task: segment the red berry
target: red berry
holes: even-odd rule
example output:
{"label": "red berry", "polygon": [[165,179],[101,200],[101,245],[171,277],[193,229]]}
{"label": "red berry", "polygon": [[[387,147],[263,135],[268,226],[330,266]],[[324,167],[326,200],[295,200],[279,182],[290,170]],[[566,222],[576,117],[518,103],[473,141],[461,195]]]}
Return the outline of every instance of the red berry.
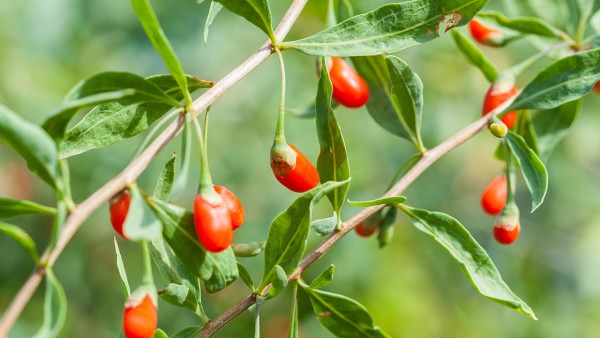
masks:
{"label": "red berry", "polygon": [[231,222],[232,228],[235,229],[239,228],[243,223],[245,219],[245,212],[243,206],[237,197],[228,189],[222,186],[215,185],[214,187],[215,191],[219,194],[226,204],[229,211]]}
{"label": "red berry", "polygon": [[124,235],[123,230],[123,226],[127,216],[130,205],[130,196],[127,189],[120,194],[112,198],[110,202],[110,213],[111,223],[114,229],[119,235],[128,240],[128,238]]}
{"label": "red berry", "polygon": [[337,57],[332,57],[329,73],[331,79],[333,90],[332,96],[334,100],[343,105],[350,108],[358,108],[367,103],[370,95],[368,85],[364,80],[344,59]]}
{"label": "red berry", "polygon": [[[488,90],[485,96],[482,111],[482,116],[487,114],[503,103],[517,92],[515,85],[509,81],[495,81]],[[507,126],[507,128],[511,129],[515,122],[517,117],[517,111],[512,111],[505,114],[500,118],[503,123]]]}
{"label": "red berry", "polygon": [[357,226],[355,228],[355,232],[361,237],[369,237],[373,235],[376,231],[377,229],[378,228],[365,226],[365,224],[366,223],[362,222]]}
{"label": "red berry", "polygon": [[468,27],[473,38],[475,40],[481,44],[491,46],[500,46],[504,45],[506,41],[505,41],[503,32],[495,28],[490,27],[485,25],[480,21],[476,19],[473,19],[469,22]]}
{"label": "red berry", "polygon": [[496,215],[500,213],[506,205],[507,193],[507,184],[505,176],[500,176],[493,179],[485,189],[481,197],[481,203],[483,210],[487,213],[491,215]]}
{"label": "red berry", "polygon": [[217,202],[208,201],[202,194],[198,194],[194,202],[194,221],[196,230],[199,240],[206,250],[212,252],[220,252],[226,249],[231,244],[233,236],[233,228],[227,203],[224,199],[219,197],[221,200]]}
{"label": "red berry", "polygon": [[157,308],[153,302],[152,298],[147,294],[138,304],[134,304],[129,306],[126,302],[123,319],[123,330],[126,338],[153,338],[157,325],[158,318],[157,317]]}
{"label": "red berry", "polygon": [[288,173],[282,177],[276,174],[275,177],[282,185],[295,192],[305,192],[315,187],[319,184],[319,175],[317,170],[307,158],[293,145],[289,144],[289,147],[296,153],[296,163],[294,168]]}
{"label": "red berry", "polygon": [[519,223],[514,224],[510,225],[502,225],[495,223],[493,230],[493,234],[497,242],[507,245],[513,243],[517,239],[520,232],[520,227]]}
{"label": "red berry", "polygon": [[593,88],[599,95],[600,93],[600,81],[596,83]]}

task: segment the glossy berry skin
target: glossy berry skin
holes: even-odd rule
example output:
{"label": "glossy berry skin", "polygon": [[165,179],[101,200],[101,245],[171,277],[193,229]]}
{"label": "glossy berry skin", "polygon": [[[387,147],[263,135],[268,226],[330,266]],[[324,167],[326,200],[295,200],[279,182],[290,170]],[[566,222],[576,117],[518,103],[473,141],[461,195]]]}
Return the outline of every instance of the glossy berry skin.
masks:
{"label": "glossy berry skin", "polygon": [[233,236],[233,229],[228,206],[224,199],[216,203],[212,203],[205,199],[202,194],[198,194],[194,202],[194,221],[196,230],[199,240],[206,250],[214,253],[223,251],[231,244]]}
{"label": "glossy berry skin", "polygon": [[518,222],[516,225],[508,225],[510,226],[495,224],[494,226],[493,231],[494,239],[501,244],[508,245],[512,243],[517,239],[520,232],[520,226]]}
{"label": "glossy berry skin", "polygon": [[[517,92],[517,90],[514,84],[509,86],[500,86],[493,84],[488,90],[485,96],[482,111],[482,117],[503,103]],[[507,127],[509,129],[511,129],[515,123],[517,118],[517,111],[512,111],[503,115],[500,119]]]}
{"label": "glossy berry skin", "polygon": [[128,240],[128,238],[124,235],[123,230],[123,226],[127,216],[130,205],[130,197],[129,192],[125,191],[111,200],[109,210],[110,208],[110,215],[111,223],[115,231],[123,238]]}
{"label": "glossy berry skin", "polygon": [[355,228],[355,232],[361,237],[369,237],[373,235],[376,231],[377,229],[378,228],[365,226],[365,225],[364,221],[357,226]]}
{"label": "glossy berry skin", "polygon": [[472,19],[468,25],[469,30],[474,40],[481,44],[491,46],[500,46],[505,43],[504,34],[499,30],[485,25],[480,21],[476,19]]}
{"label": "glossy berry skin", "polygon": [[125,308],[123,319],[123,330],[126,338],[153,338],[157,325],[158,318],[157,317],[157,309],[152,300],[151,295],[146,295],[139,304]]}
{"label": "glossy berry skin", "polygon": [[276,175],[275,178],[283,185],[292,191],[297,192],[305,192],[315,187],[319,184],[319,175],[317,170],[311,162],[293,145],[289,144],[289,146],[296,154],[296,165],[290,172],[283,177]]}
{"label": "glossy berry skin", "polygon": [[485,189],[481,196],[481,205],[483,209],[487,214],[492,215],[498,215],[502,211],[506,204],[507,194],[507,184],[505,176],[500,176],[493,179]]}
{"label": "glossy berry skin", "polygon": [[332,96],[334,100],[343,105],[350,108],[358,108],[366,104],[369,99],[370,95],[369,89],[367,84],[364,80],[344,59],[337,57],[332,57],[329,73],[332,84],[333,90]]}
{"label": "glossy berry skin", "polygon": [[221,197],[226,204],[229,211],[231,222],[232,228],[235,229],[239,228],[243,223],[245,219],[245,212],[242,204],[236,196],[228,189],[222,186],[215,185],[214,188],[215,190]]}

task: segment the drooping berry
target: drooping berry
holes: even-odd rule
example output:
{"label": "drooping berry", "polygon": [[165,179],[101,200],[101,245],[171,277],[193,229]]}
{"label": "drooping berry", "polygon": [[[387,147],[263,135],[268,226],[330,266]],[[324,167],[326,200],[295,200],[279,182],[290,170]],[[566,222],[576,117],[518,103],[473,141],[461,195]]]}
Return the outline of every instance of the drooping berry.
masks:
{"label": "drooping berry", "polygon": [[208,201],[202,194],[198,194],[194,202],[194,221],[196,230],[199,240],[206,250],[214,253],[223,251],[231,244],[233,236],[233,227],[227,203],[220,195],[215,194],[216,198],[212,198]]}
{"label": "drooping berry", "polygon": [[[517,91],[514,80],[514,76],[508,74],[504,74],[499,76],[497,80],[492,84],[485,95],[482,110],[482,116],[486,115],[511,97],[516,94]],[[507,127],[509,129],[511,129],[515,123],[517,118],[517,111],[512,111],[503,115],[500,119]]]}
{"label": "drooping berry", "polygon": [[364,237],[370,237],[381,227],[383,219],[380,211],[367,218],[362,222],[355,227],[355,231],[359,236]]}
{"label": "drooping berry", "polygon": [[600,81],[596,83],[593,88],[596,93],[600,94]]}
{"label": "drooping berry", "polygon": [[125,190],[114,197],[110,201],[110,207],[109,205],[111,223],[115,231],[123,238],[128,240],[128,238],[124,235],[123,228],[128,212],[130,205],[131,198],[127,190]]}
{"label": "drooping berry", "polygon": [[476,19],[472,19],[468,25],[469,30],[474,40],[475,40],[481,44],[489,46],[497,47],[505,45],[507,41],[506,40],[505,35],[501,30],[488,26],[484,24],[480,21]]}
{"label": "drooping berry", "polygon": [[507,196],[507,182],[505,176],[500,176],[493,179],[485,189],[481,196],[481,205],[483,209],[487,214],[494,215],[498,215],[502,211],[506,204]]}
{"label": "drooping berry", "polygon": [[497,242],[507,245],[513,243],[517,239],[520,232],[520,225],[518,222],[515,224],[501,224],[495,223],[493,230],[493,235]]}
{"label": "drooping berry", "polygon": [[315,187],[319,184],[319,175],[317,170],[314,166],[295,146],[288,144],[289,148],[293,151],[292,155],[295,155],[295,164],[287,169],[288,172],[282,176],[277,173],[277,170],[282,168],[280,160],[275,159],[274,154],[271,154],[271,166],[276,179],[283,185],[292,191],[297,192],[305,192]]}
{"label": "drooping berry", "polygon": [[332,84],[333,90],[332,96],[334,100],[343,105],[350,108],[358,108],[366,104],[369,99],[370,95],[369,89],[367,84],[364,80],[344,59],[337,57],[332,57],[329,73]]}
{"label": "drooping berry", "polygon": [[228,189],[222,186],[216,185],[214,187],[215,191],[219,194],[226,204],[229,211],[231,222],[233,229],[239,228],[243,223],[245,219],[245,212],[242,204],[236,196]]}
{"label": "drooping berry", "polygon": [[365,223],[363,222],[361,223],[355,227],[355,232],[361,237],[369,237],[373,235],[376,232],[377,228],[372,228],[365,226]]}
{"label": "drooping berry", "polygon": [[152,298],[148,293],[140,301],[131,299],[126,302],[123,319],[123,330],[126,338],[153,338],[157,325],[158,318],[157,313],[157,308]]}

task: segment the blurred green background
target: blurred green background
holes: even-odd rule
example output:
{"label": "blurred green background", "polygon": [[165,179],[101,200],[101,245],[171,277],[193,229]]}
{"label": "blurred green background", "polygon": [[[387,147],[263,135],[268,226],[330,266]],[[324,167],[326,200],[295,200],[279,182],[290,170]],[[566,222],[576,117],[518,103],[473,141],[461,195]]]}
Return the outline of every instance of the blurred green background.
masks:
{"label": "blurred green background", "polygon": [[[600,330],[600,218],[600,117],[598,113],[599,95],[587,97],[571,134],[562,142],[548,163],[550,186],[546,201],[533,215],[527,212],[531,201],[521,179],[517,199],[522,211],[522,231],[518,242],[508,247],[498,245],[491,236],[493,220],[479,209],[479,195],[488,182],[502,171],[502,163],[492,157],[497,141],[487,133],[482,133],[432,166],[405,193],[411,206],[449,213],[461,221],[490,254],[508,284],[539,316],[538,322],[479,296],[447,253],[428,237],[413,228],[405,217],[399,217],[393,242],[380,251],[375,240],[350,234],[304,274],[309,281],[330,264],[336,264],[335,280],[325,289],[347,295],[367,306],[377,324],[394,337],[597,337]],[[146,76],[167,72],[144,33],[128,1],[26,0],[0,1],[0,102],[39,124],[57,107],[68,90],[83,77],[99,71],[122,70]],[[272,177],[268,157],[275,127],[280,81],[278,63],[273,56],[213,105],[209,142],[213,181],[228,186],[246,206],[247,223],[236,232],[234,242],[265,240],[271,220],[296,198]],[[54,271],[66,289],[69,305],[67,322],[60,337],[117,337],[120,333],[123,296],[114,258],[112,230],[105,205],[86,222],[58,260]],[[447,34],[438,40],[397,53],[423,78],[424,90],[423,134],[426,146],[433,147],[480,116],[481,101],[488,86],[481,74],[465,62]],[[202,34],[209,3],[198,5],[192,0],[153,1],[156,12],[187,73],[212,81],[222,77],[257,49],[266,40],[261,31],[223,10],[211,28],[208,46],[203,45]],[[352,179],[349,200],[374,199],[384,191],[397,168],[413,151],[409,143],[388,133],[374,123],[365,110],[336,109],[345,137],[351,163]],[[74,197],[79,203],[123,169],[142,138],[138,137],[70,159]],[[43,182],[27,173],[24,162],[8,148],[0,145],[0,195],[53,205],[53,194]],[[26,255],[9,237],[0,234],[0,309],[2,313],[34,267]],[[287,107],[304,108],[314,100],[317,82],[314,58],[293,51],[284,53],[288,73]],[[262,306],[262,332],[266,338],[286,337],[291,292]],[[318,145],[313,120],[289,117],[286,122],[287,140],[302,149],[309,158],[316,160]],[[36,293],[11,332],[11,337],[30,337],[42,323],[43,285]],[[310,1],[288,39],[304,37],[325,27],[325,1]],[[205,309],[214,318],[249,293],[239,280],[222,292],[204,297]],[[159,326],[170,334],[199,322],[192,313],[160,301]],[[500,70],[536,52],[527,40],[521,40],[504,49],[483,48]],[[52,219],[38,216],[10,219],[30,232],[41,249],[47,245]],[[119,240],[133,288],[141,279],[141,246]],[[333,337],[316,320],[305,297],[300,299],[302,337]],[[253,315],[245,311],[214,337],[253,337]],[[150,192],[162,165],[180,148],[176,139],[139,178],[139,185]],[[241,259],[257,282],[262,272],[262,257]],[[190,209],[197,182],[193,176],[190,187],[176,202]],[[291,1],[271,1],[276,23]],[[374,9],[384,1],[357,2],[356,12]],[[325,200],[317,208],[316,217],[330,216],[330,207]],[[548,59],[518,79],[522,87]],[[344,218],[352,215],[359,209],[345,205]],[[310,248],[323,239],[311,233]]]}

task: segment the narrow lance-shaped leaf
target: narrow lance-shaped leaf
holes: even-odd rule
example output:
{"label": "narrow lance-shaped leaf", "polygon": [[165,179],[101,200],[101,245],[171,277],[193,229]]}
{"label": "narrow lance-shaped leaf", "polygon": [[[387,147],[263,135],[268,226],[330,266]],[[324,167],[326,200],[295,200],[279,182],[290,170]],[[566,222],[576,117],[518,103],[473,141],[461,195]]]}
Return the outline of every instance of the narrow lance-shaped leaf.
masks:
{"label": "narrow lance-shaped leaf", "polygon": [[312,282],[309,287],[313,289],[319,289],[323,288],[329,284],[333,279],[335,268],[336,267],[332,264],[318,276]]}
{"label": "narrow lance-shaped leaf", "polygon": [[237,261],[237,265],[239,273],[240,278],[247,287],[254,293],[255,289],[254,283],[250,274],[244,265],[238,262]]}
{"label": "narrow lance-shaped leaf", "polygon": [[563,104],[580,98],[588,94],[592,88],[600,79],[600,49],[595,49],[588,51],[579,53],[568,56],[555,62],[543,70],[529,83],[525,87],[509,108],[505,111],[524,109],[549,109],[557,107]]}
{"label": "narrow lance-shaped leaf", "polygon": [[495,67],[478,47],[469,39],[457,30],[452,30],[451,34],[456,45],[468,62],[478,68],[487,80],[491,83],[496,79],[499,73]]}
{"label": "narrow lance-shaped leaf", "polygon": [[[94,108],[77,124],[67,132],[61,146],[61,157],[64,158],[79,154],[90,150],[114,144],[124,139],[135,136],[145,130],[157,120],[162,118],[174,105],[155,101],[147,97],[137,97],[138,101],[120,100],[116,102],[104,103]],[[173,100],[178,102],[184,97],[176,81],[171,75],[155,75],[144,80],[153,85],[169,96]],[[210,88],[215,82],[205,81],[191,76],[187,76],[188,89],[193,92],[201,88]]]}
{"label": "narrow lance-shaped leaf", "polygon": [[[358,72],[366,81],[370,90],[371,98],[367,103],[367,111],[379,125],[393,134],[409,141],[416,145],[421,143],[419,131],[406,122],[416,121],[420,122],[420,116],[406,116],[412,114],[416,114],[416,108],[421,114],[422,86],[420,79],[406,66],[399,64],[401,68],[393,70],[388,68],[397,66],[396,61],[386,61],[385,56],[353,57],[351,58]],[[409,97],[401,98],[401,92],[408,93]],[[414,106],[412,111],[408,105]],[[392,79],[392,70],[395,74]],[[403,100],[407,101],[405,107]],[[404,76],[407,78],[397,79]],[[392,81],[400,81],[395,83]]]}
{"label": "narrow lance-shaped leaf", "polygon": [[532,149],[530,149],[524,139],[519,135],[511,131],[504,137],[511,151],[514,155],[520,167],[527,186],[532,196],[532,212],[540,206],[543,201],[547,191],[548,185],[548,176],[546,168],[542,162]]}
{"label": "narrow lance-shaped leaf", "polygon": [[502,278],[499,272],[486,252],[477,242],[463,225],[450,216],[442,213],[429,211],[402,206],[400,209],[408,215],[417,229],[429,235],[450,253],[457,262],[467,278],[473,286],[480,294],[489,299],[516,310],[532,318],[537,319],[535,315],[528,305],[515,295]]}
{"label": "narrow lance-shaped leaf", "polygon": [[116,238],[113,238],[114,242],[115,252],[115,259],[120,278],[124,293],[125,297],[127,298],[131,295],[131,290],[129,284],[128,279],[125,268],[120,251]]}
{"label": "narrow lance-shaped leaf", "polygon": [[403,203],[406,201],[406,197],[402,196],[393,196],[389,197],[386,197],[372,200],[368,201],[349,201],[350,204],[354,206],[363,207],[367,207],[385,204],[388,205],[394,205]]}
{"label": "narrow lance-shaped leaf", "polygon": [[310,227],[310,222],[313,206],[325,195],[331,191],[345,185],[348,181],[341,182],[327,182],[318,186],[302,195],[297,199],[282,213],[277,216],[270,225],[270,229],[265,250],[265,265],[263,279],[259,290],[271,281],[276,265],[279,265],[287,275],[297,266],[306,248],[306,242]]}
{"label": "narrow lance-shaped leaf", "polygon": [[[321,73],[316,100],[316,119],[317,131],[320,147],[320,152],[317,162],[317,167],[321,182],[334,181],[347,181],[350,177],[350,171],[346,149],[343,137],[338,123],[331,106],[332,90],[332,86],[328,71],[326,67],[321,67]],[[338,223],[340,222],[339,217],[350,184],[346,185],[332,191],[327,196],[333,207],[335,212],[338,216]],[[325,58],[322,58],[322,65],[326,65]]]}
{"label": "narrow lance-shaped leaf", "polygon": [[66,319],[67,306],[67,302],[64,290],[62,286],[50,268],[47,268],[46,273],[46,287],[44,305],[44,318],[42,326],[32,338],[35,338],[57,337]]}
{"label": "narrow lance-shaped leaf", "polygon": [[214,1],[211,1],[211,2],[208,14],[206,20],[204,28],[203,39],[204,39],[204,43],[206,46],[208,39],[209,27],[211,26],[214,20],[219,13],[222,9],[223,7],[224,6],[219,3]]}
{"label": "narrow lance-shaped leaf", "polygon": [[551,153],[561,140],[565,137],[576,118],[581,105],[582,100],[576,100],[564,104],[550,110],[537,112],[533,119],[533,123],[537,136],[537,141],[540,158],[546,160],[549,158]]}
{"label": "narrow lance-shaped leaf", "polygon": [[191,97],[187,85],[187,80],[180,63],[167,38],[162,29],[149,1],[150,0],[131,0],[131,4],[147,35],[155,48],[162,58],[168,70],[178,83],[180,90],[184,93],[184,97],[187,103],[191,103]]}
{"label": "narrow lance-shaped leaf", "polygon": [[267,0],[213,0],[220,3],[229,10],[234,13],[243,17],[267,34],[272,41],[275,42],[275,38],[273,33],[272,26],[271,11]]}
{"label": "narrow lance-shaped leaf", "polygon": [[288,281],[287,280],[287,274],[280,265],[276,265],[274,271],[270,290],[269,290],[267,298],[273,298],[282,292],[287,285]]}
{"label": "narrow lance-shaped leaf", "polygon": [[29,256],[33,259],[34,263],[39,264],[40,262],[35,243],[31,237],[22,229],[20,227],[2,222],[0,222],[0,232],[2,232],[14,239],[26,252]]}
{"label": "narrow lance-shaped leaf", "polygon": [[373,319],[364,306],[352,299],[342,295],[327,292],[311,288],[300,281],[300,285],[308,295],[314,312],[317,316],[318,321],[326,328],[336,336],[342,338],[378,338],[391,337],[382,330],[373,324]]}
{"label": "narrow lance-shaped leaf", "polygon": [[558,30],[542,19],[535,17],[522,17],[508,18],[496,11],[480,11],[477,16],[494,20],[500,26],[526,34],[531,34],[546,37],[560,37]]}
{"label": "narrow lance-shaped leaf", "polygon": [[5,197],[0,197],[0,219],[4,219],[9,218],[16,216],[28,214],[43,214],[52,215],[56,213],[56,209],[54,208],[38,204],[37,203],[25,200],[14,199]]}
{"label": "narrow lance-shaped leaf", "polygon": [[167,200],[172,190],[175,177],[175,170],[176,154],[173,154],[173,157],[168,161],[163,169],[160,174],[154,191],[153,198],[165,201]]}
{"label": "narrow lance-shaped leaf", "polygon": [[139,102],[152,102],[165,104],[171,107],[180,105],[178,101],[173,99],[158,87],[145,79],[135,74],[124,72],[111,72],[113,71],[94,74],[82,80],[71,89],[63,101],[60,107],[51,114],[53,115],[43,123],[43,128],[56,140],[62,140],[65,135],[66,129],[70,121],[77,112],[84,107],[91,106],[106,102],[118,101],[124,104],[131,104]]}
{"label": "narrow lance-shaped leaf", "polygon": [[441,31],[445,31],[465,24],[486,4],[488,0],[413,0],[400,3],[388,4],[370,12],[352,17],[336,25],[326,29],[314,35],[300,40],[282,43],[282,48],[293,48],[310,55],[339,56],[357,56],[390,53],[422,43],[426,42],[438,37]]}
{"label": "narrow lance-shaped leaf", "polygon": [[36,125],[22,118],[7,108],[0,104],[0,141],[6,144],[20,155],[27,163],[28,167],[31,171],[53,187],[57,188],[58,172],[58,158],[56,145],[46,132]]}
{"label": "narrow lance-shaped leaf", "polygon": [[131,240],[151,240],[159,236],[162,230],[162,225],[148,204],[146,200],[148,197],[144,196],[137,186],[133,186],[131,190],[131,200],[129,210],[123,226],[123,232],[126,237]]}

